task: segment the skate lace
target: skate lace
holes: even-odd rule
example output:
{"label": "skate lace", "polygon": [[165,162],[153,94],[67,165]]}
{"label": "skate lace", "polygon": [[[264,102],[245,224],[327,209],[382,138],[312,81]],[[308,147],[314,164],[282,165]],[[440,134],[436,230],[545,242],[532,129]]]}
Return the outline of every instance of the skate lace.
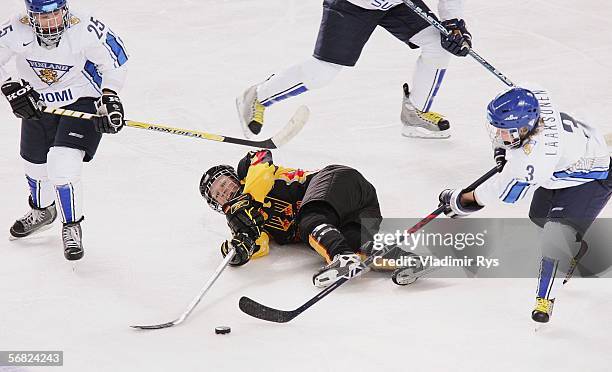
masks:
{"label": "skate lace", "polygon": [[24,226],[24,227],[28,227],[28,228],[35,225],[45,219],[46,211],[44,210],[40,211],[32,209],[25,215],[20,220]]}
{"label": "skate lace", "polygon": [[430,111],[426,112],[422,112],[417,110],[417,114],[420,118],[433,124],[438,125],[440,121],[444,119],[444,118],[441,114],[434,112]]}
{"label": "skate lace", "polygon": [[263,124],[264,118],[264,114],[265,106],[263,106],[256,98],[253,102],[253,108],[252,106],[253,112],[253,121],[255,121],[261,124]]}
{"label": "skate lace", "polygon": [[62,235],[63,239],[66,248],[80,248],[80,238],[77,226],[66,226],[63,228]]}
{"label": "skate lace", "polygon": [[551,301],[544,298],[537,298],[536,301],[536,305],[535,310],[541,312],[545,313],[549,313]]}

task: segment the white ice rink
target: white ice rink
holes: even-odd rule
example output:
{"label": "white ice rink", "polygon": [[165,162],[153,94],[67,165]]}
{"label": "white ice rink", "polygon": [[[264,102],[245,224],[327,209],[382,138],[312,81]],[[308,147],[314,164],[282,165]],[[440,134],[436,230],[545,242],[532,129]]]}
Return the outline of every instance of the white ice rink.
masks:
{"label": "white ice rink", "polygon": [[[537,334],[530,317],[534,299],[536,279],[424,279],[409,287],[399,287],[377,274],[348,283],[289,324],[273,324],[248,317],[237,308],[242,294],[283,309],[294,308],[318,292],[311,284],[311,274],[322,264],[318,255],[303,247],[272,248],[270,256],[237,269],[229,268],[185,324],[167,330],[136,332],[128,325],[170,321],[180,314],[220,262],[219,244],[229,236],[225,219],[207,208],[197,189],[203,170],[220,163],[236,164],[249,148],[125,128],[119,135],[105,137],[94,162],[85,166],[86,218],[83,229],[86,254],[74,271],[62,254],[59,223],[39,236],[16,242],[0,239],[0,350],[64,350],[65,371],[601,371],[612,371],[611,343],[612,279],[574,279],[559,297],[551,325]],[[450,117],[454,132],[451,140],[411,140],[400,136],[401,83],[410,81],[417,54],[381,29],[372,36],[356,68],[344,71],[332,85],[268,109],[264,137],[273,134],[300,103],[309,105],[312,115],[302,133],[274,156],[276,163],[309,169],[337,162],[356,167],[375,184],[385,217],[423,217],[436,207],[440,189],[466,185],[492,166],[490,143],[484,127],[486,103],[506,86],[470,58],[453,60],[434,108]],[[90,9],[123,38],[131,55],[129,80],[121,96],[130,119],[241,137],[233,99],[248,86],[312,54],[321,14],[321,1],[287,0],[121,0],[70,0],[72,9]],[[465,16],[476,51],[516,82],[536,82],[550,90],[561,108],[612,133],[612,3],[608,1],[467,0]],[[10,225],[27,210],[27,188],[19,155],[19,124],[2,97],[0,104],[0,225],[7,236]],[[486,208],[479,216],[525,217],[528,205],[514,208]],[[3,0],[1,19],[23,8],[22,0]],[[231,325],[231,335],[214,335],[214,326]],[[612,217],[611,206],[602,215]]]}

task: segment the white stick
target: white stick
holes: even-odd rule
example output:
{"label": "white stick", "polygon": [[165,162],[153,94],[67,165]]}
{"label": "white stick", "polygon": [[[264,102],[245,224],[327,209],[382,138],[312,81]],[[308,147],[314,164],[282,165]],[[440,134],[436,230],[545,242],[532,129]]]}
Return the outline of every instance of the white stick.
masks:
{"label": "white stick", "polygon": [[198,294],[192,301],[189,305],[186,311],[178,318],[170,322],[156,325],[142,326],[130,326],[133,328],[146,330],[168,328],[180,324],[187,319],[187,318],[192,312],[200,302],[204,296],[216,281],[232,259],[235,254],[235,249],[231,249],[225,257],[221,264],[217,268],[213,275],[207,282],[203,287]]}

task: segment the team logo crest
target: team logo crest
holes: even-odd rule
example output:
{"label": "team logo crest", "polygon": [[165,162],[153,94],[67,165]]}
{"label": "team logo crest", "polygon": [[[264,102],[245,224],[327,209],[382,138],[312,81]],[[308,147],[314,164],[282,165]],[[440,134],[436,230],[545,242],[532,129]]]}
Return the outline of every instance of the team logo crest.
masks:
{"label": "team logo crest", "polygon": [[533,150],[533,148],[537,142],[534,140],[529,140],[523,147],[523,151],[524,151],[526,155],[530,155]]}
{"label": "team logo crest", "polygon": [[73,66],[43,62],[27,60],[31,67],[35,72],[42,82],[43,82],[50,86],[55,83],[59,81],[64,75],[68,73]]}

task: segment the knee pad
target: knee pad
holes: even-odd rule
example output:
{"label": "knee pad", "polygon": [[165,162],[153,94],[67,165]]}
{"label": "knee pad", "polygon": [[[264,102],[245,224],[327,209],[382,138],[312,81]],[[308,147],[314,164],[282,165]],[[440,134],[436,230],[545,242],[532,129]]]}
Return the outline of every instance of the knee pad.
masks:
{"label": "knee pad", "polygon": [[47,165],[48,177],[54,185],[59,185],[76,182],[80,181],[83,165],[82,165],[85,152],[81,150],[65,147],[52,147],[49,151],[47,157]]}
{"label": "knee pad", "polygon": [[61,210],[62,218],[64,223],[76,222],[80,220],[82,216],[82,189],[81,184],[82,162],[85,152],[81,150],[64,147],[52,147],[47,156],[48,166],[47,168],[49,179],[55,186],[56,198]]}
{"label": "knee pad", "polygon": [[47,164],[36,164],[25,161],[24,168],[30,192],[31,199],[34,205],[39,208],[45,208],[51,205],[55,199],[54,189],[52,183],[49,181],[47,173]]}
{"label": "knee pad", "polygon": [[432,26],[430,26],[421,31],[414,36],[409,41],[419,46],[421,50],[421,54],[417,63],[422,63],[440,69],[445,69],[448,65],[452,56],[449,52],[443,49],[441,45],[441,37],[439,31]]}
{"label": "knee pad", "polygon": [[578,252],[582,243],[581,237],[573,227],[557,222],[550,221],[545,224],[542,232],[541,249],[542,256],[558,260],[558,270],[566,274],[571,261]]}
{"label": "knee pad", "polygon": [[304,77],[304,84],[309,90],[321,88],[329,84],[339,73],[342,70],[343,66],[324,61],[319,60],[313,57],[311,57],[300,66]]}
{"label": "knee pad", "polygon": [[451,60],[452,55],[447,51],[442,48],[442,44],[440,42],[440,32],[435,27],[430,26],[413,36],[410,40],[411,43],[418,45],[421,50],[421,55],[419,60],[428,65],[431,65],[437,68],[446,68]]}

